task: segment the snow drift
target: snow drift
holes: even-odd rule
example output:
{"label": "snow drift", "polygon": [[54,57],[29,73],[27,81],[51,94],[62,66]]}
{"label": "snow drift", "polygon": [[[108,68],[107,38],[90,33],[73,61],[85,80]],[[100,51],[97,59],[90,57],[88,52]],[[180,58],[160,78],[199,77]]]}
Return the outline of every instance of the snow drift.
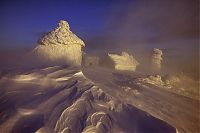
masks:
{"label": "snow drift", "polygon": [[73,67],[58,66],[40,69],[30,70],[22,72],[12,73],[2,76],[0,84],[1,87],[0,92],[0,132],[5,133],[26,133],[30,132],[43,133],[89,133],[94,132],[103,133],[112,132],[110,133],[123,132],[141,132],[148,133],[150,132],[175,133],[176,129],[163,121],[158,119],[143,111],[142,111],[131,105],[123,102],[112,96],[104,90],[106,88],[101,88],[84,76],[81,71]]}

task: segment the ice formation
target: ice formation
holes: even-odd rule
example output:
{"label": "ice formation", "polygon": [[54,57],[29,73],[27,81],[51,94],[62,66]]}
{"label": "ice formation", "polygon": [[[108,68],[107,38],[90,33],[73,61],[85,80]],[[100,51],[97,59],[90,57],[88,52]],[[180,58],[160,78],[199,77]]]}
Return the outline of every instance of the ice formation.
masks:
{"label": "ice formation", "polygon": [[79,66],[81,65],[82,57],[82,53],[81,48],[85,46],[84,42],[73,33],[70,30],[69,24],[65,21],[61,20],[58,25],[59,26],[47,34],[42,38],[38,41],[38,46],[33,50],[31,54],[32,54],[38,58],[37,60],[40,60],[41,62],[55,65],[66,64],[70,65]]}
{"label": "ice formation", "polygon": [[154,48],[153,50],[152,57],[152,61],[151,59],[152,65],[152,69],[155,71],[159,71],[161,69],[162,57],[163,54],[161,50],[156,48]]}
{"label": "ice formation", "polygon": [[113,61],[114,61],[114,68],[117,70],[124,70],[135,71],[137,66],[139,65],[138,61],[131,55],[130,55],[126,52],[122,52],[121,55],[113,54],[108,54],[109,58]]}

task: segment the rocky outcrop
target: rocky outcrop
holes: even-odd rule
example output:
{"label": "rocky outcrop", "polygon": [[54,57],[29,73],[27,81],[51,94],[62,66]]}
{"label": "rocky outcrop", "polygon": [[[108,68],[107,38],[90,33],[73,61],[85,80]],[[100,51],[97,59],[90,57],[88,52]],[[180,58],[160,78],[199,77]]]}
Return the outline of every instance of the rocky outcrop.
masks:
{"label": "rocky outcrop", "polygon": [[161,70],[162,62],[163,58],[162,57],[163,53],[160,49],[154,48],[152,54],[151,62],[152,64],[152,70],[156,72],[160,71]]}
{"label": "rocky outcrop", "polygon": [[82,53],[81,48],[85,46],[84,42],[73,33],[70,30],[69,24],[65,21],[61,20],[58,25],[59,26],[47,34],[38,41],[38,46],[32,50],[31,55],[32,56],[37,59],[33,59],[36,60],[43,64],[58,65],[68,65],[79,66],[81,65],[82,57]]}
{"label": "rocky outcrop", "polygon": [[121,55],[113,54],[108,54],[109,59],[114,63],[114,69],[117,70],[122,70],[135,71],[137,66],[139,65],[139,62],[131,55],[126,52],[122,52]]}
{"label": "rocky outcrop", "polygon": [[176,74],[172,75],[150,75],[144,78],[138,78],[137,81],[142,84],[149,84],[153,85],[158,86],[158,87],[166,90],[177,94],[186,97],[193,99],[198,100],[200,99],[198,94],[199,90],[198,88],[199,84],[199,82],[183,74]]}

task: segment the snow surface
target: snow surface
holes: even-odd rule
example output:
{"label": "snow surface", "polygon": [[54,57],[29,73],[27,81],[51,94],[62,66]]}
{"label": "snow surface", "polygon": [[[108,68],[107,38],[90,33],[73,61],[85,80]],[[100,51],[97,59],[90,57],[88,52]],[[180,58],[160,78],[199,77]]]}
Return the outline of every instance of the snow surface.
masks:
{"label": "snow surface", "polygon": [[11,132],[20,133],[26,132],[47,133],[62,133],[60,132],[76,133],[80,132],[87,133],[95,132],[102,133],[111,132],[109,133],[124,132],[142,132],[147,133],[152,132],[175,133],[176,129],[165,122],[156,118],[145,112],[125,102],[120,100],[109,93],[106,88],[102,88],[86,77],[84,75],[82,71],[76,68],[64,66],[57,66],[53,67],[29,70],[22,72],[13,73],[3,76],[0,81],[0,104],[1,108],[0,119],[0,132],[5,133],[13,133]]}

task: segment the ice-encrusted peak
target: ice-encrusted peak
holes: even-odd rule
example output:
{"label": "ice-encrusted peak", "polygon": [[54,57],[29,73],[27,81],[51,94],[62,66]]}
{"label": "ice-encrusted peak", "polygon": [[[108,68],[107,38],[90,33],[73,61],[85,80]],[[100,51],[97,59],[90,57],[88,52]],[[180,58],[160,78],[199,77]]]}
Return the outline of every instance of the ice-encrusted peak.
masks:
{"label": "ice-encrusted peak", "polygon": [[29,54],[31,58],[35,58],[31,60],[37,61],[35,62],[36,66],[40,65],[44,66],[61,65],[70,65],[79,67],[81,66],[82,56],[82,46],[83,48],[85,46],[84,42],[71,31],[69,25],[67,21],[61,20],[60,20],[57,27],[48,33],[39,40],[37,46],[32,50],[30,54]]}
{"label": "ice-encrusted peak", "polygon": [[39,45],[52,45],[50,44],[59,45],[71,45],[76,44],[74,45],[78,44],[77,45],[85,46],[84,42],[71,31],[70,32],[70,28],[68,22],[63,20],[60,20],[58,24],[58,28],[57,26],[55,29],[48,33],[43,37],[39,40]]}
{"label": "ice-encrusted peak", "polygon": [[70,30],[70,28],[68,22],[63,20],[60,20],[59,24],[58,22],[59,27],[57,28],[63,29]]}

